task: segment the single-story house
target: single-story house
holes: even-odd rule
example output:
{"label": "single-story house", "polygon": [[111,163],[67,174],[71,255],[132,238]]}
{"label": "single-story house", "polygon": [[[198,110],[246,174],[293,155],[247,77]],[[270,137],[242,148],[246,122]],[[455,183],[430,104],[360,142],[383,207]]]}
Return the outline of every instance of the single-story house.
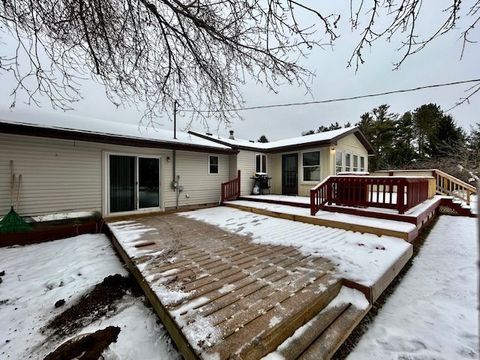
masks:
{"label": "single-story house", "polygon": [[249,194],[252,189],[252,177],[255,172],[267,172],[271,177],[272,193],[292,195],[307,195],[310,188],[329,175],[342,171],[366,171],[368,167],[368,154],[372,153],[372,149],[359,129],[355,127],[272,142],[266,144],[235,139],[232,132],[229,139],[198,132],[176,132],[152,127],[144,128],[134,124],[91,119],[76,120],[53,117],[28,121],[0,120],[0,217],[8,212],[11,202],[11,172],[22,176],[18,210],[20,214],[29,216],[78,211],[99,211],[102,215],[123,214],[146,211],[156,211],[185,206],[218,203],[220,199],[221,184],[235,177],[238,169],[242,171],[241,195]]}
{"label": "single-story house", "polygon": [[230,177],[234,177],[237,171],[241,169],[241,195],[247,195],[251,193],[254,181],[252,177],[254,173],[267,173],[271,180],[271,192],[275,194],[309,196],[310,189],[328,176],[337,174],[341,172],[368,172],[368,156],[372,154],[374,150],[358,127],[349,127],[336,130],[263,143],[240,139],[236,139],[231,129],[229,138],[217,136],[209,133],[189,132],[192,134],[218,144],[228,146],[238,151],[235,155],[230,155]]}

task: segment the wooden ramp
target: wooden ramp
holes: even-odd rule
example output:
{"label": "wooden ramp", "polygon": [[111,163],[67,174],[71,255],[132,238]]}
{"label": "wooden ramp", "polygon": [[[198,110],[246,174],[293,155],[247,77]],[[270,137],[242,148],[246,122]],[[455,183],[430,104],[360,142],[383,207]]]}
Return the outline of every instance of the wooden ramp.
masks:
{"label": "wooden ramp", "polygon": [[[131,221],[107,221],[113,243],[139,283],[166,327],[183,356],[188,359],[258,359],[278,349],[286,359],[328,359],[353,329],[369,308],[358,309],[349,303],[341,302],[333,306],[327,306],[344,289],[332,263],[324,258],[304,255],[292,247],[254,244],[249,237],[232,234],[212,225],[175,215],[141,217]],[[292,337],[299,328],[308,330],[305,336]]]}

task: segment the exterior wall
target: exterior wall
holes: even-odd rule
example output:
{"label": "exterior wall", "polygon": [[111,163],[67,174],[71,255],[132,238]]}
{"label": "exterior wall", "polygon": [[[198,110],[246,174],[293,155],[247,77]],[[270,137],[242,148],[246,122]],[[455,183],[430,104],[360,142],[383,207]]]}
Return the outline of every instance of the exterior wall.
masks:
{"label": "exterior wall", "polygon": [[229,180],[231,180],[237,177],[237,156],[236,154],[234,155],[230,155],[229,158]]}
{"label": "exterior wall", "polygon": [[[160,156],[161,191],[160,198],[162,208],[175,207],[176,197],[175,191],[170,187],[173,172],[172,150],[133,147],[55,139],[40,138],[18,135],[0,134],[0,215],[6,214],[10,206],[10,160],[14,160],[14,173],[22,174],[19,213],[23,215],[38,215],[58,212],[75,211],[97,211],[104,212],[106,199],[104,175],[106,152],[136,155]],[[218,202],[220,198],[221,184],[229,179],[229,155],[219,155],[219,174],[208,175],[208,153],[177,151],[177,173],[180,177],[180,184],[184,189],[179,198],[179,206]]]}
{"label": "exterior wall", "polygon": [[[219,203],[221,199],[221,183],[226,182],[230,179],[229,170],[230,170],[229,161],[229,155],[220,155],[212,153],[211,154],[196,152],[177,151],[177,173],[180,177],[179,185],[185,187],[179,198],[179,206],[212,203]],[[166,180],[165,197],[165,208],[175,207],[176,193],[169,188],[171,176]],[[208,155],[219,156],[219,174],[208,174]]]}
{"label": "exterior wall", "polygon": [[282,156],[285,154],[290,154],[294,153],[298,154],[298,194],[301,196],[309,196],[310,189],[318,183],[318,181],[309,182],[303,180],[302,152],[320,151],[320,182],[334,171],[334,153],[332,154],[330,147],[324,147],[316,148],[311,148],[296,152],[292,152],[269,154],[271,158],[272,168],[271,174],[272,178],[272,194],[282,194]]}
{"label": "exterior wall", "polygon": [[[241,196],[247,195],[251,194],[254,182],[252,178],[256,172],[256,154],[262,154],[266,155],[267,169],[267,173],[269,177],[272,177],[272,172],[274,168],[272,164],[272,154],[245,150],[240,150],[236,157],[236,168],[241,171]],[[231,178],[236,177],[236,170],[234,174]]]}
{"label": "exterior wall", "polygon": [[[349,135],[344,137],[338,140],[335,150],[333,154],[333,164],[335,164],[335,152],[338,151],[342,151],[354,155],[365,156],[365,168],[368,172],[368,152],[363,145],[353,133]],[[333,175],[335,172],[335,166],[333,169]]]}

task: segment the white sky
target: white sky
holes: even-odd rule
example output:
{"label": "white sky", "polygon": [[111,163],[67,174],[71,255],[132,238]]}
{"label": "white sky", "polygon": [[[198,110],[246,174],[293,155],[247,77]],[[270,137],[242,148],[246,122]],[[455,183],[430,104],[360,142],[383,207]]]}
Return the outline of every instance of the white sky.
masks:
{"label": "white sky", "polygon": [[[276,94],[268,91],[253,81],[242,87],[246,106],[327,99],[365,94],[480,77],[478,66],[480,51],[478,44],[468,46],[463,58],[460,62],[462,42],[460,38],[461,31],[470,19],[461,19],[457,29],[432,43],[419,53],[409,58],[399,70],[393,71],[393,64],[402,57],[396,49],[400,46],[400,36],[389,43],[382,39],[371,49],[365,49],[365,62],[356,74],[354,69],[346,67],[350,55],[360,37],[360,31],[352,32],[349,25],[349,2],[345,1],[341,7],[335,2],[330,3],[331,9],[343,15],[338,25],[340,37],[336,42],[334,48],[314,49],[307,60],[301,60],[303,64],[317,75],[311,85],[312,93],[306,95],[305,90],[290,86],[281,86]],[[434,102],[446,110],[463,96],[470,85],[459,86],[343,102],[277,109],[245,111],[241,113],[243,120],[234,119],[232,126],[238,137],[257,140],[264,133],[270,141],[300,135],[302,131],[337,121],[341,124],[347,122],[356,123],[362,114],[383,103],[389,103],[391,112],[402,113],[426,103]],[[136,123],[142,115],[134,108],[117,108],[107,100],[102,87],[92,81],[87,81],[81,90],[84,99],[74,105],[75,110],[65,114]],[[37,112],[48,113],[63,113],[51,109],[48,102],[44,101],[40,109],[18,101],[14,110],[8,110],[12,100],[10,94],[15,82],[10,74],[0,73],[0,118],[28,118]],[[419,30],[424,34],[430,34],[446,15],[440,11],[449,5],[449,0],[424,2]],[[467,129],[480,121],[478,114],[480,102],[480,92],[469,103],[450,111],[457,123]],[[11,52],[14,45],[3,37],[4,43],[0,43],[0,53]],[[212,121],[209,126],[215,133],[218,126],[221,134],[229,133],[223,124],[218,124]],[[163,128],[173,128],[172,123],[165,118],[159,120]],[[329,11],[324,4],[319,6],[317,1],[310,0],[315,7],[324,12]],[[478,28],[472,33],[473,39],[480,40],[480,32]],[[193,128],[200,131],[205,130],[201,123],[194,123]],[[299,17],[307,24],[311,23],[312,17]],[[187,123],[185,119],[180,118],[180,129]],[[365,27],[367,21],[365,16],[359,28]]]}

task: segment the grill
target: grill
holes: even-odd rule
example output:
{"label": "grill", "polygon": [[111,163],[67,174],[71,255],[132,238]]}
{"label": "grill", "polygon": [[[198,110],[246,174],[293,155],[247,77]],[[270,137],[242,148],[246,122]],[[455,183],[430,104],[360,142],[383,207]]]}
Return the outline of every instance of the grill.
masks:
{"label": "grill", "polygon": [[254,182],[252,190],[252,195],[259,195],[270,194],[270,181],[271,177],[270,177],[265,173],[254,173],[256,174],[252,177],[250,178],[254,180]]}

